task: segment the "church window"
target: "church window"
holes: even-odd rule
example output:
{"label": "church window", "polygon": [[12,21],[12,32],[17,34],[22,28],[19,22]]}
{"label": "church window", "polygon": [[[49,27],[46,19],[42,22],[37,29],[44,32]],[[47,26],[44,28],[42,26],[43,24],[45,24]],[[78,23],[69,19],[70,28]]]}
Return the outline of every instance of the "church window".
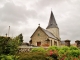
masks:
{"label": "church window", "polygon": [[40,36],[39,32],[38,35],[39,36]]}

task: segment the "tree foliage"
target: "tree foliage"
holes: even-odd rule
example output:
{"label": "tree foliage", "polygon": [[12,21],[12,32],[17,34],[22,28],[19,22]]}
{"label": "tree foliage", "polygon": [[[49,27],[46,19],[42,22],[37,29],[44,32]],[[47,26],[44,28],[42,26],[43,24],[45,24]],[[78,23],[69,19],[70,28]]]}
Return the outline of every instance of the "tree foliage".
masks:
{"label": "tree foliage", "polygon": [[19,34],[19,35],[13,38],[9,37],[0,36],[0,54],[15,54],[18,50],[18,46],[22,44],[23,40],[23,38],[22,34]]}
{"label": "tree foliage", "polygon": [[10,44],[8,44],[11,39],[10,37],[6,37],[0,36],[0,55],[1,53],[5,54],[9,53],[9,46],[8,45]]}
{"label": "tree foliage", "polygon": [[20,46],[23,42],[23,37],[22,33],[18,35],[19,41]]}

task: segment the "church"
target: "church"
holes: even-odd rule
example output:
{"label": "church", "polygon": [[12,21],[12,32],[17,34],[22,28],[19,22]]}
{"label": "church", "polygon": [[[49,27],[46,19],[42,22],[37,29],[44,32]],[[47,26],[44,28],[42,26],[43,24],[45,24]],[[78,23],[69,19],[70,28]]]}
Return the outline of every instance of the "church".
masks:
{"label": "church", "polygon": [[39,26],[41,25],[39,25],[30,38],[32,39],[28,42],[31,44],[31,45],[44,47],[55,46],[60,46],[61,42],[60,36],[59,33],[59,28],[57,24],[54,16],[52,10],[51,12],[49,22],[47,27],[45,28],[47,29],[45,29],[41,27]]}

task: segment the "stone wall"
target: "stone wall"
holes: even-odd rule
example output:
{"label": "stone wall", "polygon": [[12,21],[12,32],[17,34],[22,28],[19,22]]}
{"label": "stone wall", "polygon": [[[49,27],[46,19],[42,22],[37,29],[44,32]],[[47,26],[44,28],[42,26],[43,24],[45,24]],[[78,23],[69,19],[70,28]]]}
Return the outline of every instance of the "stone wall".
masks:
{"label": "stone wall", "polygon": [[45,31],[40,30],[42,29],[40,28],[39,27],[33,35],[31,39],[32,41],[32,45],[33,45],[37,46],[37,42],[41,42],[41,46],[47,43],[46,41],[48,37],[44,32]]}
{"label": "stone wall", "polygon": [[[19,47],[18,53],[19,51],[19,53],[22,52],[28,52],[32,50],[34,48],[41,48],[39,47]],[[45,51],[48,47],[44,47]]]}

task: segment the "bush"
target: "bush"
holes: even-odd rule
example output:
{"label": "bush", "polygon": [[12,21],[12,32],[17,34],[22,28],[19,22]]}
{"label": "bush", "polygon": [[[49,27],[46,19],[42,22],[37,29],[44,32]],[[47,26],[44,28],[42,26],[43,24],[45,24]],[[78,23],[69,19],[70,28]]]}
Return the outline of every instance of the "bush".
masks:
{"label": "bush", "polygon": [[71,46],[69,47],[63,46],[65,47],[61,47],[58,52],[59,54],[59,59],[62,60],[72,60],[77,59],[78,60],[80,55],[80,50],[76,47]]}
{"label": "bush", "polygon": [[64,52],[67,52],[69,49],[69,47],[65,46],[62,47],[58,50],[64,50]]}
{"label": "bush", "polygon": [[58,50],[60,49],[56,46],[52,46],[48,48],[47,51],[51,50],[55,51],[53,50]]}
{"label": "bush", "polygon": [[71,45],[69,49],[72,50],[80,50],[76,47],[72,46]]}
{"label": "bush", "polygon": [[21,53],[17,55],[20,56],[19,60],[49,60],[53,58],[49,57],[45,54],[41,52],[30,52],[26,53]]}
{"label": "bush", "polygon": [[64,54],[66,52],[64,50],[60,50],[59,49],[58,54]]}
{"label": "bush", "polygon": [[0,60],[18,60],[19,57],[14,55],[1,55],[0,58]]}
{"label": "bush", "polygon": [[44,54],[45,50],[45,49],[41,47],[39,48],[34,48],[30,51],[33,52],[43,52]]}
{"label": "bush", "polygon": [[73,57],[77,57],[80,56],[80,51],[78,50],[70,50],[69,52],[68,50],[68,55]]}
{"label": "bush", "polygon": [[[23,53],[19,53],[19,54],[15,56],[16,55],[2,55],[0,56],[0,60],[79,60],[80,58],[80,49],[79,49],[76,47],[71,46],[71,47],[64,46],[60,48],[55,46],[52,46],[48,48],[47,51],[43,48],[42,47],[38,48],[34,48],[29,52]],[[18,56],[19,56],[19,57],[18,58]]]}

